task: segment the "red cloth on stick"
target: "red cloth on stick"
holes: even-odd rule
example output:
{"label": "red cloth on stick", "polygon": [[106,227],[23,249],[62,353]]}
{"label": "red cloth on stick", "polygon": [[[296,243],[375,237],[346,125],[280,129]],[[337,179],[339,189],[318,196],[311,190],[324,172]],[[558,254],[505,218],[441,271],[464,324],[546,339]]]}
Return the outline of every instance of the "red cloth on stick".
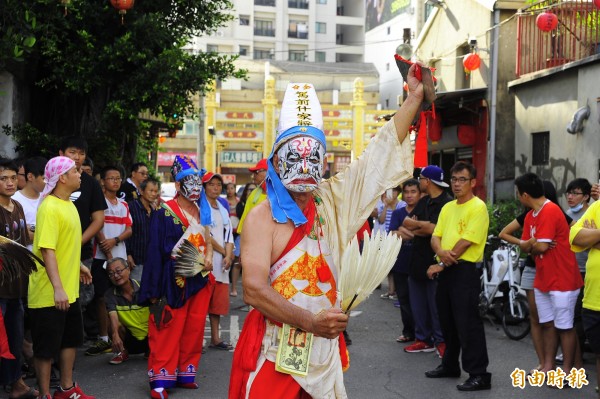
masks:
{"label": "red cloth on stick", "polygon": [[428,164],[428,155],[427,122],[427,112],[421,112],[419,118],[419,127],[418,134],[415,145],[414,162],[414,167],[426,167]]}

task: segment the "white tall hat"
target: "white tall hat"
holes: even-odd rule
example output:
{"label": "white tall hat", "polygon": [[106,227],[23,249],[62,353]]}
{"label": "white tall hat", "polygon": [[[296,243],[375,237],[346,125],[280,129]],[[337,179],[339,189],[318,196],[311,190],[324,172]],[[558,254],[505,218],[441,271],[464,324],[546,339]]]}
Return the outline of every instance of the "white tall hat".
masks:
{"label": "white tall hat", "polygon": [[[323,126],[323,116],[320,103],[313,85],[308,83],[289,83],[286,90],[282,104],[279,122],[276,132],[275,145],[276,146],[285,140],[294,136],[306,134],[307,130],[314,131],[314,129],[303,129],[303,127],[314,127],[322,132]],[[292,128],[297,132],[286,132]],[[325,144],[323,135],[323,144]]]}

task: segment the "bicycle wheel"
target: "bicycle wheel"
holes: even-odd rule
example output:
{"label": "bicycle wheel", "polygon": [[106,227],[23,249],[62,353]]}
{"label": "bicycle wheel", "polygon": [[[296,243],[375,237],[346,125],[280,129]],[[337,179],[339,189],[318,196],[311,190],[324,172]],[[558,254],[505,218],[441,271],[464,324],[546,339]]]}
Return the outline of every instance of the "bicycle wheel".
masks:
{"label": "bicycle wheel", "polygon": [[529,333],[530,329],[529,310],[527,300],[523,295],[518,295],[514,297],[512,309],[511,310],[510,302],[505,302],[503,309],[502,325],[504,331],[509,338],[513,340],[519,340],[525,337]]}

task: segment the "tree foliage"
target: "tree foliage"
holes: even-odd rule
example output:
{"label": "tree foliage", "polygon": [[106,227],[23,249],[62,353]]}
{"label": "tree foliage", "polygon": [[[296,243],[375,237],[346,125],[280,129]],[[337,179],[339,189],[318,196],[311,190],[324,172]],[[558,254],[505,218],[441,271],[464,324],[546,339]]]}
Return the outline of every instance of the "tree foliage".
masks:
{"label": "tree foliage", "polygon": [[70,0],[67,16],[63,12],[64,7],[59,0],[4,0],[0,6],[0,68],[11,72],[29,93],[29,110],[25,113],[28,126],[4,129],[14,134],[25,156],[40,153],[39,145],[30,147],[38,131],[39,137],[81,135],[89,141],[91,154],[96,161],[129,163],[134,161],[139,137],[147,144],[153,138],[148,135],[148,124],[139,118],[144,111],[163,118],[167,124],[179,125],[185,115],[196,115],[199,105],[192,102],[192,94],[206,92],[212,79],[224,80],[228,77],[244,77],[244,71],[237,70],[233,64],[235,57],[210,53],[193,54],[183,49],[194,37],[213,32],[233,18],[229,0],[138,0],[133,9],[128,11],[122,24],[118,13],[107,0]]}

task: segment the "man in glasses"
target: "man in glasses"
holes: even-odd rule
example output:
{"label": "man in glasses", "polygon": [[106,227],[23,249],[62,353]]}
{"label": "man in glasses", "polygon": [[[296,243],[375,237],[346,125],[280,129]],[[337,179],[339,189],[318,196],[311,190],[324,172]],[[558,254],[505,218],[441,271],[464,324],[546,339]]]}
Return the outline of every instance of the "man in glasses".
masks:
{"label": "man in glasses", "polygon": [[486,370],[489,363],[484,327],[478,311],[478,300],[480,289],[480,274],[475,264],[482,261],[489,224],[489,219],[486,204],[473,193],[476,182],[476,169],[472,164],[457,162],[451,169],[451,187],[456,199],[443,206],[431,238],[431,246],[436,255],[437,263],[429,267],[427,274],[429,278],[435,278],[439,276],[436,297],[439,319],[446,345],[441,365],[425,373],[428,378],[458,378],[461,373],[459,357],[462,351],[462,367],[470,377],[456,388],[461,391],[475,391],[491,389],[491,374]]}
{"label": "man in glasses", "polygon": [[132,165],[131,170],[130,176],[121,185],[119,189],[118,196],[123,199],[127,202],[137,199],[141,196],[141,183],[148,179],[149,174],[147,165],[141,162]]}
{"label": "man in glasses", "polygon": [[254,167],[248,169],[252,174],[252,180],[256,187],[247,198],[245,207],[237,228],[237,235],[242,234],[242,227],[248,213],[257,205],[266,199],[266,184],[265,182],[267,174],[267,159],[265,158],[259,161]]}
{"label": "man in glasses", "polygon": [[104,294],[111,285],[104,268],[105,261],[114,257],[127,258],[127,251],[125,241],[132,235],[132,220],[127,203],[116,196],[122,181],[120,170],[114,166],[107,166],[101,172],[101,178],[104,188],[105,199],[107,207],[105,211],[105,222],[101,231],[97,233],[94,242],[94,259],[92,263],[92,272],[94,288],[94,299],[91,305],[96,307],[99,330],[99,340],[84,353],[89,356],[93,356],[110,352],[111,346],[108,335],[108,316],[104,302]]}
{"label": "man in glasses", "polygon": [[118,365],[128,360],[130,354],[148,353],[148,329],[149,307],[138,305],[138,295],[140,288],[140,283],[130,277],[130,270],[125,259],[118,257],[109,260],[106,267],[107,275],[113,287],[105,292],[104,296],[106,307],[110,320],[112,335],[112,348],[115,355],[108,363]]}

